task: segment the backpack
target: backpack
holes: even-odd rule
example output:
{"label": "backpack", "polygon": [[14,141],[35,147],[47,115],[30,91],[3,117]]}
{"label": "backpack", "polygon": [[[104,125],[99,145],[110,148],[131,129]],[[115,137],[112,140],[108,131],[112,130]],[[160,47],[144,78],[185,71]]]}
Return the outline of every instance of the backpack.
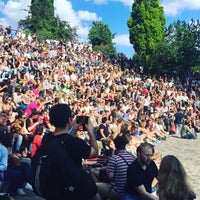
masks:
{"label": "backpack", "polygon": [[[67,145],[64,141],[64,135],[63,139],[49,136],[50,139],[43,138],[42,144],[32,159],[31,164],[31,181],[35,194],[44,198],[53,200],[56,199],[63,200],[61,199],[76,200],[81,199],[88,200],[92,198],[97,192],[97,187],[94,181],[92,180],[91,175],[78,166],[75,165],[70,157],[67,152],[65,146]],[[66,166],[62,166],[63,172],[58,166],[55,162],[51,155],[54,154],[54,156],[58,157],[54,152],[55,149],[60,149],[67,158],[67,162]]]}
{"label": "backpack", "polygon": [[[63,188],[63,192],[65,187],[64,182],[60,177],[59,174],[59,170],[57,170],[57,168],[55,164],[49,155],[47,150],[46,147],[47,144],[42,144],[42,145],[37,151],[33,157],[31,161],[31,181],[33,188],[34,193],[38,195],[38,196],[45,197],[46,197],[47,192],[50,196],[50,192],[53,190],[54,195],[56,195],[62,192],[62,188]],[[61,145],[61,140],[60,143]],[[55,187],[58,186],[60,187]]]}
{"label": "backpack", "polygon": [[[47,164],[51,162],[50,157],[49,159],[48,155],[42,155],[42,153],[39,157],[38,165],[36,166],[35,173],[32,173],[33,175],[32,183],[34,192],[39,196],[45,197],[42,195],[46,192],[44,192],[45,189],[43,187],[45,177],[46,176],[42,173],[45,172],[45,168],[49,171],[49,172],[54,170],[50,170],[51,163],[50,165]],[[44,167],[45,165],[46,167]]]}

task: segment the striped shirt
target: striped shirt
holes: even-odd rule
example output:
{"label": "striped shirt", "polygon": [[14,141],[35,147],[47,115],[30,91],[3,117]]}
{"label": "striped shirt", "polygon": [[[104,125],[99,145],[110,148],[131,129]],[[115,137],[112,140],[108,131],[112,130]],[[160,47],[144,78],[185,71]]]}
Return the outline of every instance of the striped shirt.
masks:
{"label": "striped shirt", "polygon": [[110,159],[108,165],[108,169],[107,167],[108,172],[114,173],[114,176],[110,184],[111,184],[111,188],[114,192],[119,193],[124,193],[124,188],[126,183],[127,175],[127,171],[128,165],[130,165],[135,159],[135,157],[131,154],[127,152],[123,152],[121,153],[116,154],[118,155],[113,155]]}

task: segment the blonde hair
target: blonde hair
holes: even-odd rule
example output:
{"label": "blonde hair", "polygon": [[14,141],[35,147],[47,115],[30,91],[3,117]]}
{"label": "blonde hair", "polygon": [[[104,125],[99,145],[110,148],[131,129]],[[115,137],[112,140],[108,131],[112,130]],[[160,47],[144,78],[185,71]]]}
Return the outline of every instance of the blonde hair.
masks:
{"label": "blonde hair", "polygon": [[175,156],[171,155],[166,155],[162,160],[160,166],[159,172],[158,191],[159,199],[162,200],[190,200],[195,199],[196,195],[189,183],[188,180],[186,172],[182,164],[181,163]]}

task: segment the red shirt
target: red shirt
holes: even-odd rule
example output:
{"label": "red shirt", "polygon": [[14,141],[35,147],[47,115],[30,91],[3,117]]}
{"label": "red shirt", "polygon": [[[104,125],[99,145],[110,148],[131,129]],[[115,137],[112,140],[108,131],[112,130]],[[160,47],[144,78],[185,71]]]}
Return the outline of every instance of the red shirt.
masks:
{"label": "red shirt", "polygon": [[148,92],[148,90],[146,89],[142,89],[141,92],[142,94],[146,95]]}

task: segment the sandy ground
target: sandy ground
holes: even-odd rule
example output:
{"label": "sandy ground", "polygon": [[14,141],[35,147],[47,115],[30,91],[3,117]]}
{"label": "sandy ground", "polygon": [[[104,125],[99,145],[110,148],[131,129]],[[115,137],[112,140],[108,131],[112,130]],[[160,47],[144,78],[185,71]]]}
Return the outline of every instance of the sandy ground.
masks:
{"label": "sandy ground", "polygon": [[[200,133],[197,140],[188,140],[182,139],[179,137],[175,135],[165,141],[156,144],[155,147],[156,152],[160,152],[162,156],[169,155],[169,154],[177,156],[180,161],[181,161],[185,168],[189,178],[189,180],[195,191],[197,195],[197,200],[200,200]],[[29,191],[26,190],[27,195],[23,197],[20,196],[14,197],[17,200],[43,200],[42,198],[38,197],[33,193]]]}
{"label": "sandy ground", "polygon": [[197,196],[196,200],[200,200],[200,134],[198,134],[198,138],[196,140],[192,140],[182,139],[179,137],[175,136],[175,135],[168,139],[168,140],[160,142],[155,145],[155,149],[156,151],[160,151],[162,155],[162,157],[166,155],[175,155],[182,163],[188,175],[189,181],[190,183],[193,187],[195,191]]}

